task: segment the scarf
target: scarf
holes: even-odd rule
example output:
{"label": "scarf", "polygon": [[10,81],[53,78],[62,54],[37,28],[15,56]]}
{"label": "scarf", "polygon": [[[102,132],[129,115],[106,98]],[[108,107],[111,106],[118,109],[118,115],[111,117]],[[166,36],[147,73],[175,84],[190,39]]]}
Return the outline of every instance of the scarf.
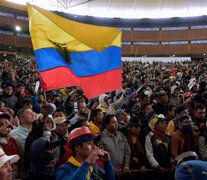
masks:
{"label": "scarf", "polygon": [[[82,166],[81,165],[72,155],[68,160],[68,162],[78,167]],[[87,178],[85,179],[90,180],[90,177],[93,171],[93,167],[91,166],[90,165],[89,172],[87,174]]]}

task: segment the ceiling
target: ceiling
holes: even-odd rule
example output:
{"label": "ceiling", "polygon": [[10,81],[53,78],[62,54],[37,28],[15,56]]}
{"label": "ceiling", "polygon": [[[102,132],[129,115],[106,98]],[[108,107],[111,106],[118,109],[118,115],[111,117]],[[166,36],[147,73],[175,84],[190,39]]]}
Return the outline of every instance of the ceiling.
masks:
{"label": "ceiling", "polygon": [[72,14],[92,16],[101,17],[107,17],[130,18],[160,18],[179,17],[183,17],[207,15],[207,0],[17,0],[2,0],[4,1],[22,4],[26,5],[26,2],[30,2],[31,4],[35,4],[43,8],[51,10],[56,10],[62,12],[66,12]]}

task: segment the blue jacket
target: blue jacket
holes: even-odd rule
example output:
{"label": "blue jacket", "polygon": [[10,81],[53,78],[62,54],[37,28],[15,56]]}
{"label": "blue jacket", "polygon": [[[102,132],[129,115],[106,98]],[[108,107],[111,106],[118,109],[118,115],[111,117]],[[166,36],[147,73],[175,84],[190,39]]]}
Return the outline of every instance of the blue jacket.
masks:
{"label": "blue jacket", "polygon": [[[84,161],[81,165],[82,166],[78,167],[68,162],[67,162],[60,166],[60,167],[57,171],[56,176],[56,180],[86,180],[87,174],[89,170],[90,165],[88,162]],[[103,175],[103,179],[106,180],[115,180],[115,176],[113,166],[111,161],[109,161],[104,163],[104,167],[105,171],[99,168],[98,168],[99,172],[99,173]],[[91,175],[90,180],[93,180],[92,176]],[[98,167],[98,166],[97,164],[94,165]]]}

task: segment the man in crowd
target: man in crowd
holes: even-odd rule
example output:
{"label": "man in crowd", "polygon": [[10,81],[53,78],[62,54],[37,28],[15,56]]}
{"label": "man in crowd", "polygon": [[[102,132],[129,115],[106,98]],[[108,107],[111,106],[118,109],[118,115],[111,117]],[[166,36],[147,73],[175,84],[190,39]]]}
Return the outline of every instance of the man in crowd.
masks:
{"label": "man in crowd", "polygon": [[[96,146],[93,142],[93,140],[97,139],[98,137],[93,135],[87,127],[81,127],[73,130],[70,134],[68,138],[69,143],[72,149],[73,154],[74,155],[69,158],[67,163],[65,163],[58,169],[56,177],[57,177],[57,180],[84,180],[95,179],[103,177],[104,180],[115,180],[115,176],[113,170],[112,164],[108,152],[102,150],[97,147]],[[104,171],[97,167],[96,161],[98,158],[104,162]]]}
{"label": "man in crowd", "polygon": [[81,100],[80,99],[77,103],[78,112],[77,113],[70,121],[70,126],[71,126],[76,123],[78,119],[83,119],[87,118],[88,112],[88,111],[85,101]]}
{"label": "man in crowd", "polygon": [[126,127],[127,119],[127,112],[126,114],[125,110],[121,109],[118,109],[115,114],[118,124],[118,129],[122,129],[122,128]]}
{"label": "man in crowd", "polygon": [[115,173],[118,178],[123,178],[124,180],[124,175],[128,173],[129,169],[130,154],[131,152],[128,142],[126,138],[122,133],[118,131],[118,125],[116,117],[113,115],[106,115],[104,118],[104,124],[106,128],[102,133],[102,136],[100,142],[98,143],[98,147],[99,146],[108,152],[109,152],[114,168]]}
{"label": "man in crowd", "polygon": [[198,152],[198,133],[194,132],[193,127],[193,123],[191,118],[188,114],[184,114],[179,117],[179,129],[173,133],[171,135],[171,144],[170,148],[171,150],[171,154],[172,158],[174,158],[182,153],[187,151],[191,151]]}
{"label": "man in crowd", "polygon": [[91,112],[91,116],[90,121],[91,119],[90,124],[90,129],[93,134],[100,134],[102,129],[103,120],[104,116],[101,110],[102,109],[95,109],[97,110],[92,110]]}

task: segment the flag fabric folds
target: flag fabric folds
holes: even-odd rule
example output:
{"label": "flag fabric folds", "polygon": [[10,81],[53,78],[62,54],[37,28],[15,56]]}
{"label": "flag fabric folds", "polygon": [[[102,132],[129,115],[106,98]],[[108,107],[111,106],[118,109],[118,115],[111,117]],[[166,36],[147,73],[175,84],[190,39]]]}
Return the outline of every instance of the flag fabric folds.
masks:
{"label": "flag fabric folds", "polygon": [[95,97],[103,93],[119,89],[122,89],[121,80],[121,31],[110,27],[98,26],[81,23],[66,19],[53,13],[32,5],[28,5],[28,9],[30,28],[30,32],[34,51],[36,58],[37,64],[40,74],[41,83],[44,90],[48,90],[71,86],[81,86],[87,98],[91,98]]}

